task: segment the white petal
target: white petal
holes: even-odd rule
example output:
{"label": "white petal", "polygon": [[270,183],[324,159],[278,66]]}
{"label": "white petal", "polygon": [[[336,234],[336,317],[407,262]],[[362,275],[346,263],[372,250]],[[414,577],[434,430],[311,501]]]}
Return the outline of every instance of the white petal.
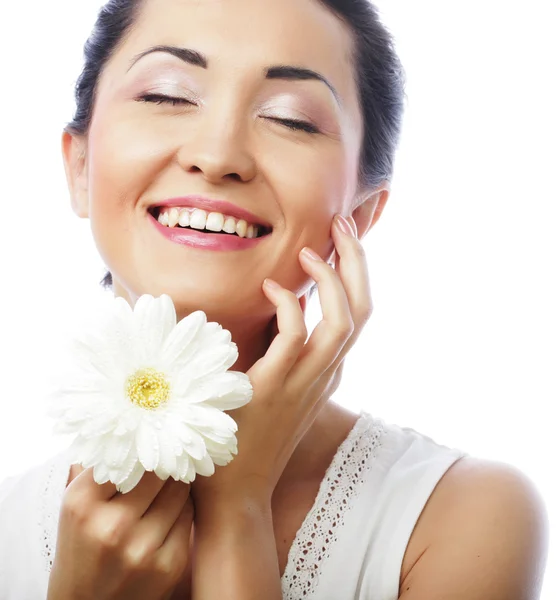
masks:
{"label": "white petal", "polygon": [[99,412],[107,399],[105,394],[101,394],[96,387],[88,383],[79,387],[64,383],[62,387],[50,393],[45,400],[45,414],[50,417],[56,418],[64,415],[68,420],[72,420],[80,414],[95,411]]}
{"label": "white petal", "polygon": [[70,424],[62,422],[63,421],[59,421],[54,423],[52,430],[53,433],[57,435],[63,435],[74,434],[79,431],[79,427],[74,424]]}
{"label": "white petal", "polygon": [[123,481],[120,485],[116,486],[118,491],[124,494],[128,493],[130,491],[138,484],[145,472],[145,470],[140,463],[136,463],[136,465],[130,474],[125,481]]}
{"label": "white petal", "polygon": [[208,322],[204,329],[204,338],[203,342],[206,347],[223,344],[228,345],[231,343],[232,337],[230,331],[226,330],[218,322]]}
{"label": "white petal", "polygon": [[214,463],[219,466],[224,466],[233,460],[234,455],[237,455],[236,438],[229,444],[218,444],[211,440],[206,440],[206,445],[208,453],[211,457]]}
{"label": "white petal", "polygon": [[140,358],[136,352],[138,346],[134,320],[132,311],[127,302],[123,300],[123,303],[118,303],[123,309],[115,311],[107,321],[106,325],[100,333],[107,346],[112,349],[112,354],[117,365],[122,369],[129,371],[137,367]]}
{"label": "white petal", "polygon": [[184,479],[191,468],[193,468],[193,464],[192,460],[188,454],[183,454],[177,458],[177,472],[181,480],[185,480]]}
{"label": "white petal", "polygon": [[181,366],[184,376],[195,379],[208,378],[225,371],[231,367],[236,361],[238,357],[237,346],[228,345],[214,346],[212,348],[198,349],[195,356],[188,363]]}
{"label": "white petal", "polygon": [[63,407],[67,410],[73,410],[98,414],[105,410],[108,405],[106,394],[99,391],[99,390],[89,382],[82,387],[78,387],[72,384],[66,385],[53,393],[49,399],[51,405],[55,405],[59,407]]}
{"label": "white petal", "polygon": [[203,435],[207,435],[217,441],[224,437],[228,437],[238,430],[238,426],[232,417],[225,413],[217,409],[205,404],[200,404],[196,405],[189,405],[182,413],[186,422],[193,428]]}
{"label": "white petal", "polygon": [[77,402],[65,410],[60,412],[58,417],[60,422],[69,426],[73,426],[80,428],[85,426],[93,420],[102,421],[109,421],[119,416],[114,414],[114,410],[109,409],[105,397],[102,405],[94,405],[89,403],[83,403]]}
{"label": "white petal", "polygon": [[133,310],[129,303],[122,297],[115,297],[110,302],[111,306],[109,310],[116,314],[120,320],[128,321],[132,318]]}
{"label": "white petal", "polygon": [[[236,344],[231,339],[231,333],[220,325],[216,323],[210,322],[204,327],[203,336],[200,336],[198,341],[199,345],[199,354],[212,354],[216,347],[220,347],[229,348],[232,353],[232,359],[236,360],[238,357],[238,349]],[[228,368],[232,365],[228,365]]]}
{"label": "white petal", "polygon": [[[187,462],[181,465],[181,469],[180,471],[181,475],[180,479],[185,483],[190,483],[195,480],[196,476],[196,471],[194,463],[192,459],[188,458]],[[183,466],[187,467],[183,470]]]}
{"label": "white petal", "polygon": [[207,455],[201,460],[193,459],[197,474],[204,476],[212,476],[215,472],[215,466],[209,455]]}
{"label": "white petal", "polygon": [[95,465],[93,469],[93,475],[95,482],[101,485],[109,481],[109,468],[102,462]]}
{"label": "white petal", "polygon": [[211,378],[200,380],[192,384],[186,401],[190,403],[206,403],[221,410],[232,410],[248,404],[251,400],[253,395],[253,390],[249,378],[245,373],[229,371],[227,372],[215,375]]}
{"label": "white petal", "polygon": [[111,480],[115,485],[119,485],[128,479],[134,470],[137,469],[138,463],[143,470],[144,470],[142,465],[139,463],[137,455],[134,449],[129,454],[125,461],[121,464],[118,470],[118,474]]}
{"label": "white petal", "polygon": [[157,465],[159,458],[159,446],[158,437],[152,427],[147,421],[147,419],[142,419],[139,424],[136,433],[136,448],[139,460],[143,466],[147,471],[153,471]]}
{"label": "white petal", "polygon": [[205,441],[200,434],[186,423],[178,420],[168,420],[167,424],[174,438],[180,442],[182,447],[192,458],[200,459],[205,455],[206,451]]}
{"label": "white petal", "polygon": [[158,431],[159,445],[160,453],[158,465],[166,472],[166,476],[160,478],[166,479],[177,470],[177,461],[173,446],[174,439],[169,434],[165,427]]}
{"label": "white petal", "polygon": [[125,368],[130,368],[136,361],[137,347],[136,338],[133,330],[111,317],[107,325],[95,332],[83,332],[71,342],[70,349],[73,363],[91,377],[98,376],[105,377],[110,380],[116,376]]}
{"label": "white petal", "polygon": [[109,414],[108,416],[103,415],[97,416],[86,421],[80,428],[80,435],[87,438],[101,436],[114,430],[117,424],[117,416]]}
{"label": "white petal", "polygon": [[164,343],[166,339],[176,325],[176,314],[174,305],[170,296],[164,295],[156,299],[152,296],[147,294],[141,296],[137,301],[134,308],[134,318],[137,334],[141,344],[146,348],[147,352],[152,353],[159,356]]}
{"label": "white petal", "polygon": [[199,333],[202,331],[206,323],[206,314],[202,311],[195,311],[181,320],[174,328],[168,336],[163,347],[162,354],[163,364],[175,367],[180,370],[196,353],[198,348],[197,341]]}
{"label": "white petal", "polygon": [[72,359],[76,370],[82,373],[82,381],[86,376],[88,380],[105,380],[114,377],[117,372],[115,362],[105,346],[96,343],[90,338],[82,334],[82,336],[73,340],[71,346]]}
{"label": "white petal", "polygon": [[171,473],[166,470],[161,464],[159,464],[155,467],[154,472],[162,481],[166,481],[171,475]]}
{"label": "white petal", "polygon": [[121,298],[116,298],[105,311],[100,313],[92,322],[91,326],[77,337],[72,344],[71,348],[73,360],[83,369],[89,364],[95,367],[96,371],[106,375],[110,380],[124,370],[128,371],[138,364],[138,356],[136,350],[138,346],[132,311],[127,302]]}
{"label": "white petal", "polygon": [[74,463],[79,463],[85,468],[89,468],[102,461],[103,455],[103,449],[99,442],[98,438],[85,439],[79,436],[74,439],[71,445],[69,451],[74,459]]}
{"label": "white petal", "polygon": [[132,434],[124,436],[117,436],[110,434],[103,437],[100,441],[103,448],[104,461],[112,468],[121,468],[128,456],[133,445],[134,437]]}

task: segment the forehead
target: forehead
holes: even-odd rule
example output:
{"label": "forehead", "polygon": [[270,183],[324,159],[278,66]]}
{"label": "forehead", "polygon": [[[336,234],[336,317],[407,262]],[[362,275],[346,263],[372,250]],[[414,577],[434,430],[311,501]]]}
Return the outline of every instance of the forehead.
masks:
{"label": "forehead", "polygon": [[309,68],[320,72],[333,83],[347,106],[355,106],[356,96],[352,57],[353,39],[350,27],[317,0],[145,0],[133,28],[111,62],[124,64],[131,56],[151,46],[163,44],[182,46],[197,50],[208,57],[210,69],[221,69],[227,73],[260,72],[266,65],[287,64]]}

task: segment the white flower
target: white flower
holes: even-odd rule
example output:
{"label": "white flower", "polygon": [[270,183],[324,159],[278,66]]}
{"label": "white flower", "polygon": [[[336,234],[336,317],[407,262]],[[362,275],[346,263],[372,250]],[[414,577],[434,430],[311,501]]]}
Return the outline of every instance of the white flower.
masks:
{"label": "white flower", "polygon": [[236,423],[225,411],[246,405],[252,399],[252,387],[246,373],[227,371],[237,360],[238,352],[229,332],[216,323],[208,322],[204,312],[196,311],[176,324],[176,313],[171,297],[164,295],[157,299],[149,295],[142,295],[133,310],[123,298],[111,299],[111,311],[102,314],[93,331],[85,332],[73,341],[70,380],[64,382],[49,399],[48,415],[58,419],[54,427],[54,433],[77,433],[70,450],[75,461],[85,468],[94,467],[94,480],[100,484],[110,481],[124,494],[133,489],[146,471],[154,471],[163,481],[169,477],[189,484],[197,475],[212,476],[216,465],[226,466],[237,453]]}

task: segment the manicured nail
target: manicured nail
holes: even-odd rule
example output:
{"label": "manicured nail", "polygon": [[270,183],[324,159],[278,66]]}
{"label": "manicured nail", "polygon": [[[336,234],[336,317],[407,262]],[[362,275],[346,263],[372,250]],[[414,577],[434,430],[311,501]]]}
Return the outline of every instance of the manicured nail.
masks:
{"label": "manicured nail", "polygon": [[347,219],[352,229],[354,237],[358,238],[358,229],[354,218],[352,217],[354,216],[351,216],[347,218]]}
{"label": "manicured nail", "polygon": [[342,233],[355,237],[353,230],[351,226],[347,220],[341,215],[337,215],[335,219],[335,223]]}
{"label": "manicured nail", "polygon": [[273,289],[280,289],[281,286],[278,283],[271,279],[267,278],[268,279],[265,279],[264,283],[268,288]]}
{"label": "manicured nail", "polygon": [[308,258],[315,261],[320,261],[322,260],[320,256],[311,249],[307,247],[304,247],[302,251],[303,255],[304,255]]}

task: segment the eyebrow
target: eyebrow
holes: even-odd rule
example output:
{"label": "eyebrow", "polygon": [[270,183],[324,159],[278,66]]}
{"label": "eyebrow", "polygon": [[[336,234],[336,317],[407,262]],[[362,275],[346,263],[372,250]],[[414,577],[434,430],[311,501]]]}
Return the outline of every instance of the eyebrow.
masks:
{"label": "eyebrow", "polygon": [[[314,70],[288,65],[275,65],[264,68],[265,79],[298,80],[314,80],[323,82],[330,90],[334,96],[338,104],[341,104],[340,96],[334,86],[329,82],[327,78]],[[186,63],[206,69],[208,68],[208,59],[202,54],[195,50],[173,46],[161,45],[153,46],[133,57],[127,70],[127,72],[143,57],[152,53],[161,52],[171,54]]]}

